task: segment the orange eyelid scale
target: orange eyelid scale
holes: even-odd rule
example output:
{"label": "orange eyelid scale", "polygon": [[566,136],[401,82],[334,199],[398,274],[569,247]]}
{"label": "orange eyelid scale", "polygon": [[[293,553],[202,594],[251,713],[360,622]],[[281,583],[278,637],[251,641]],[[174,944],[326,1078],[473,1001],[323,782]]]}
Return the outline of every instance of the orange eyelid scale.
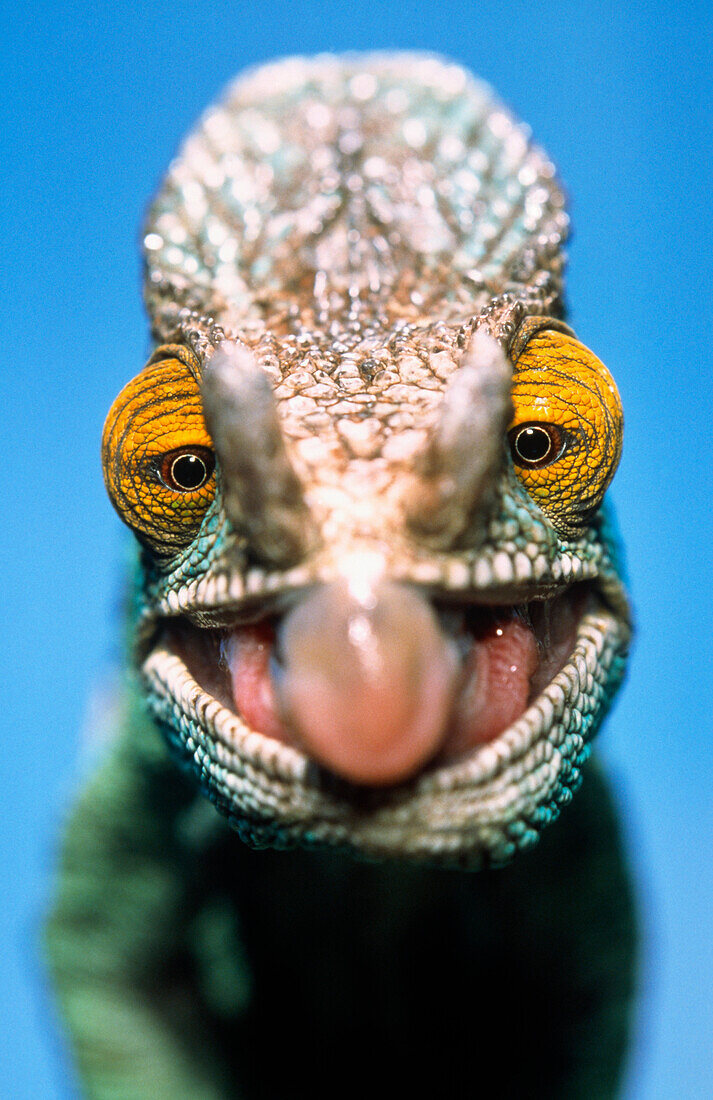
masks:
{"label": "orange eyelid scale", "polygon": [[560,331],[541,329],[532,337],[516,360],[512,393],[514,412],[510,430],[522,424],[554,424],[564,430],[566,442],[561,455],[548,464],[534,469],[515,463],[517,473],[527,492],[565,533],[587,519],[600,502],[618,464],[621,453],[623,426],[622,406],[616,386],[608,370],[598,358],[575,338]]}
{"label": "orange eyelid scale", "polygon": [[212,443],[204,422],[199,386],[194,372],[188,364],[186,349],[179,349],[180,357],[171,355],[171,348],[157,350],[142,372],[126,385],[113,403],[105,423],[102,441],[102,459],[105,482],[112,502],[120,516],[142,539],[159,552],[173,553],[191,541],[214,495],[215,479],[211,476],[196,490],[179,492],[163,483],[160,476],[161,458],[168,453],[191,448],[212,449]]}

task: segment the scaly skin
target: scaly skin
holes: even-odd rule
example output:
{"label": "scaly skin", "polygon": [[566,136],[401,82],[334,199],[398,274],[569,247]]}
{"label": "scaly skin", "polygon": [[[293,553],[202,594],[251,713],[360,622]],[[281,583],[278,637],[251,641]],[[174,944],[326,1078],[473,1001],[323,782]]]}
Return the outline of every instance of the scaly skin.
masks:
{"label": "scaly skin", "polygon": [[[343,1070],[378,1095],[430,1095],[449,1065],[448,1094],[491,1083],[499,1095],[609,1096],[616,1088],[626,1036],[633,937],[630,896],[606,793],[597,773],[552,838],[504,872],[488,871],[531,846],[577,790],[589,747],[622,677],[631,627],[613,530],[602,498],[621,453],[621,407],[611,375],[561,320],[562,250],[568,224],[551,165],[484,88],[456,67],[418,54],[281,62],[241,79],[191,136],[148,215],[146,297],[158,350],[109,413],[103,444],[104,474],[112,501],[142,543],[130,616],[135,670],[127,686],[125,734],[72,817],[49,942],[56,979],[89,1096],[326,1096]],[[220,818],[193,794],[195,781],[251,848],[319,847],[321,853],[253,854],[227,837]],[[154,739],[156,725],[190,781],[177,772]],[[308,1060],[315,1035],[324,1043],[321,1071]],[[387,861],[377,867],[344,860],[343,851]],[[487,868],[473,879],[439,867]],[[474,1076],[473,1057],[480,1049],[492,1057]]]}

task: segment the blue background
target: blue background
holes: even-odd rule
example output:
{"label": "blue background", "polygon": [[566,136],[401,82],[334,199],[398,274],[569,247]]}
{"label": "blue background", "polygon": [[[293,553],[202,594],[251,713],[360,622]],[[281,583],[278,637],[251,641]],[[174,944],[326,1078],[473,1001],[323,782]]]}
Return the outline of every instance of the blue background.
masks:
{"label": "blue background", "polygon": [[713,993],[711,732],[711,385],[706,339],[711,327],[711,5],[690,3],[676,16],[668,3],[548,4],[403,0],[390,6],[363,3],[153,3],[144,7],[122,0],[111,5],[38,3],[24,15],[0,14],[0,166],[2,373],[4,748],[0,758],[2,874],[0,953],[0,1090],[10,1098],[76,1095],[35,954],[60,818],[85,766],[81,731],[107,691],[117,654],[117,613],[126,540],[103,494],[97,451],[102,421],[117,391],[142,365],[149,345],[139,294],[138,230],[142,213],[181,137],[225,82],[243,67],[274,56],[336,49],[425,48],[452,55],[492,82],[554,158],[571,196],[575,229],[568,283],[572,320],[579,334],[615,372],[628,414],[625,456],[613,493],[625,536],[639,628],[628,684],[599,743],[615,780],[638,884],[646,935],[641,1006],[626,1095],[629,1100],[712,1096]]}

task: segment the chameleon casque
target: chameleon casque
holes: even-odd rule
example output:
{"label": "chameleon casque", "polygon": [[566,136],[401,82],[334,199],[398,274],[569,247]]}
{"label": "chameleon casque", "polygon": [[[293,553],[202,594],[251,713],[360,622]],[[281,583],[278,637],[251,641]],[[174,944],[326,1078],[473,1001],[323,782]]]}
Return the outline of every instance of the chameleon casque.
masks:
{"label": "chameleon casque", "polygon": [[132,660],[119,713],[120,733],[70,816],[47,938],[53,975],[86,1094],[91,1097],[582,1096],[616,1095],[626,1043],[635,967],[631,892],[607,789],[593,761],[565,819],[526,854],[577,791],[591,741],[622,679],[631,626],[613,526],[603,498],[622,449],[622,409],[611,375],[562,320],[564,199],[551,164],[486,87],[455,65],[417,53],[282,60],[241,77],[187,139],[150,211],[145,233],[146,298],[155,350],[109,411],[101,449],[108,494],[140,544],[128,613]]}

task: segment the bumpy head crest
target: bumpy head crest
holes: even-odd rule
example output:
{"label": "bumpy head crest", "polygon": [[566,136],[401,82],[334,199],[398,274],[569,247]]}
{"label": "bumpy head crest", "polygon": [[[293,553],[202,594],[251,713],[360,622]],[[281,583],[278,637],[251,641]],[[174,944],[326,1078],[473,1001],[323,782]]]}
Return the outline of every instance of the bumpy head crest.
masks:
{"label": "bumpy head crest", "polygon": [[235,333],[259,322],[280,333],[297,307],[311,312],[316,327],[323,330],[343,318],[346,332],[359,318],[365,299],[406,321],[424,317],[445,321],[475,314],[501,293],[527,301],[540,313],[558,310],[568,220],[552,164],[486,87],[459,67],[425,55],[387,54],[352,58],[295,59],[263,67],[236,82],[223,102],[210,109],[184,146],[150,212],[144,240],[147,266],[146,297],[157,339],[168,340],[191,325],[206,326],[208,316]]}

